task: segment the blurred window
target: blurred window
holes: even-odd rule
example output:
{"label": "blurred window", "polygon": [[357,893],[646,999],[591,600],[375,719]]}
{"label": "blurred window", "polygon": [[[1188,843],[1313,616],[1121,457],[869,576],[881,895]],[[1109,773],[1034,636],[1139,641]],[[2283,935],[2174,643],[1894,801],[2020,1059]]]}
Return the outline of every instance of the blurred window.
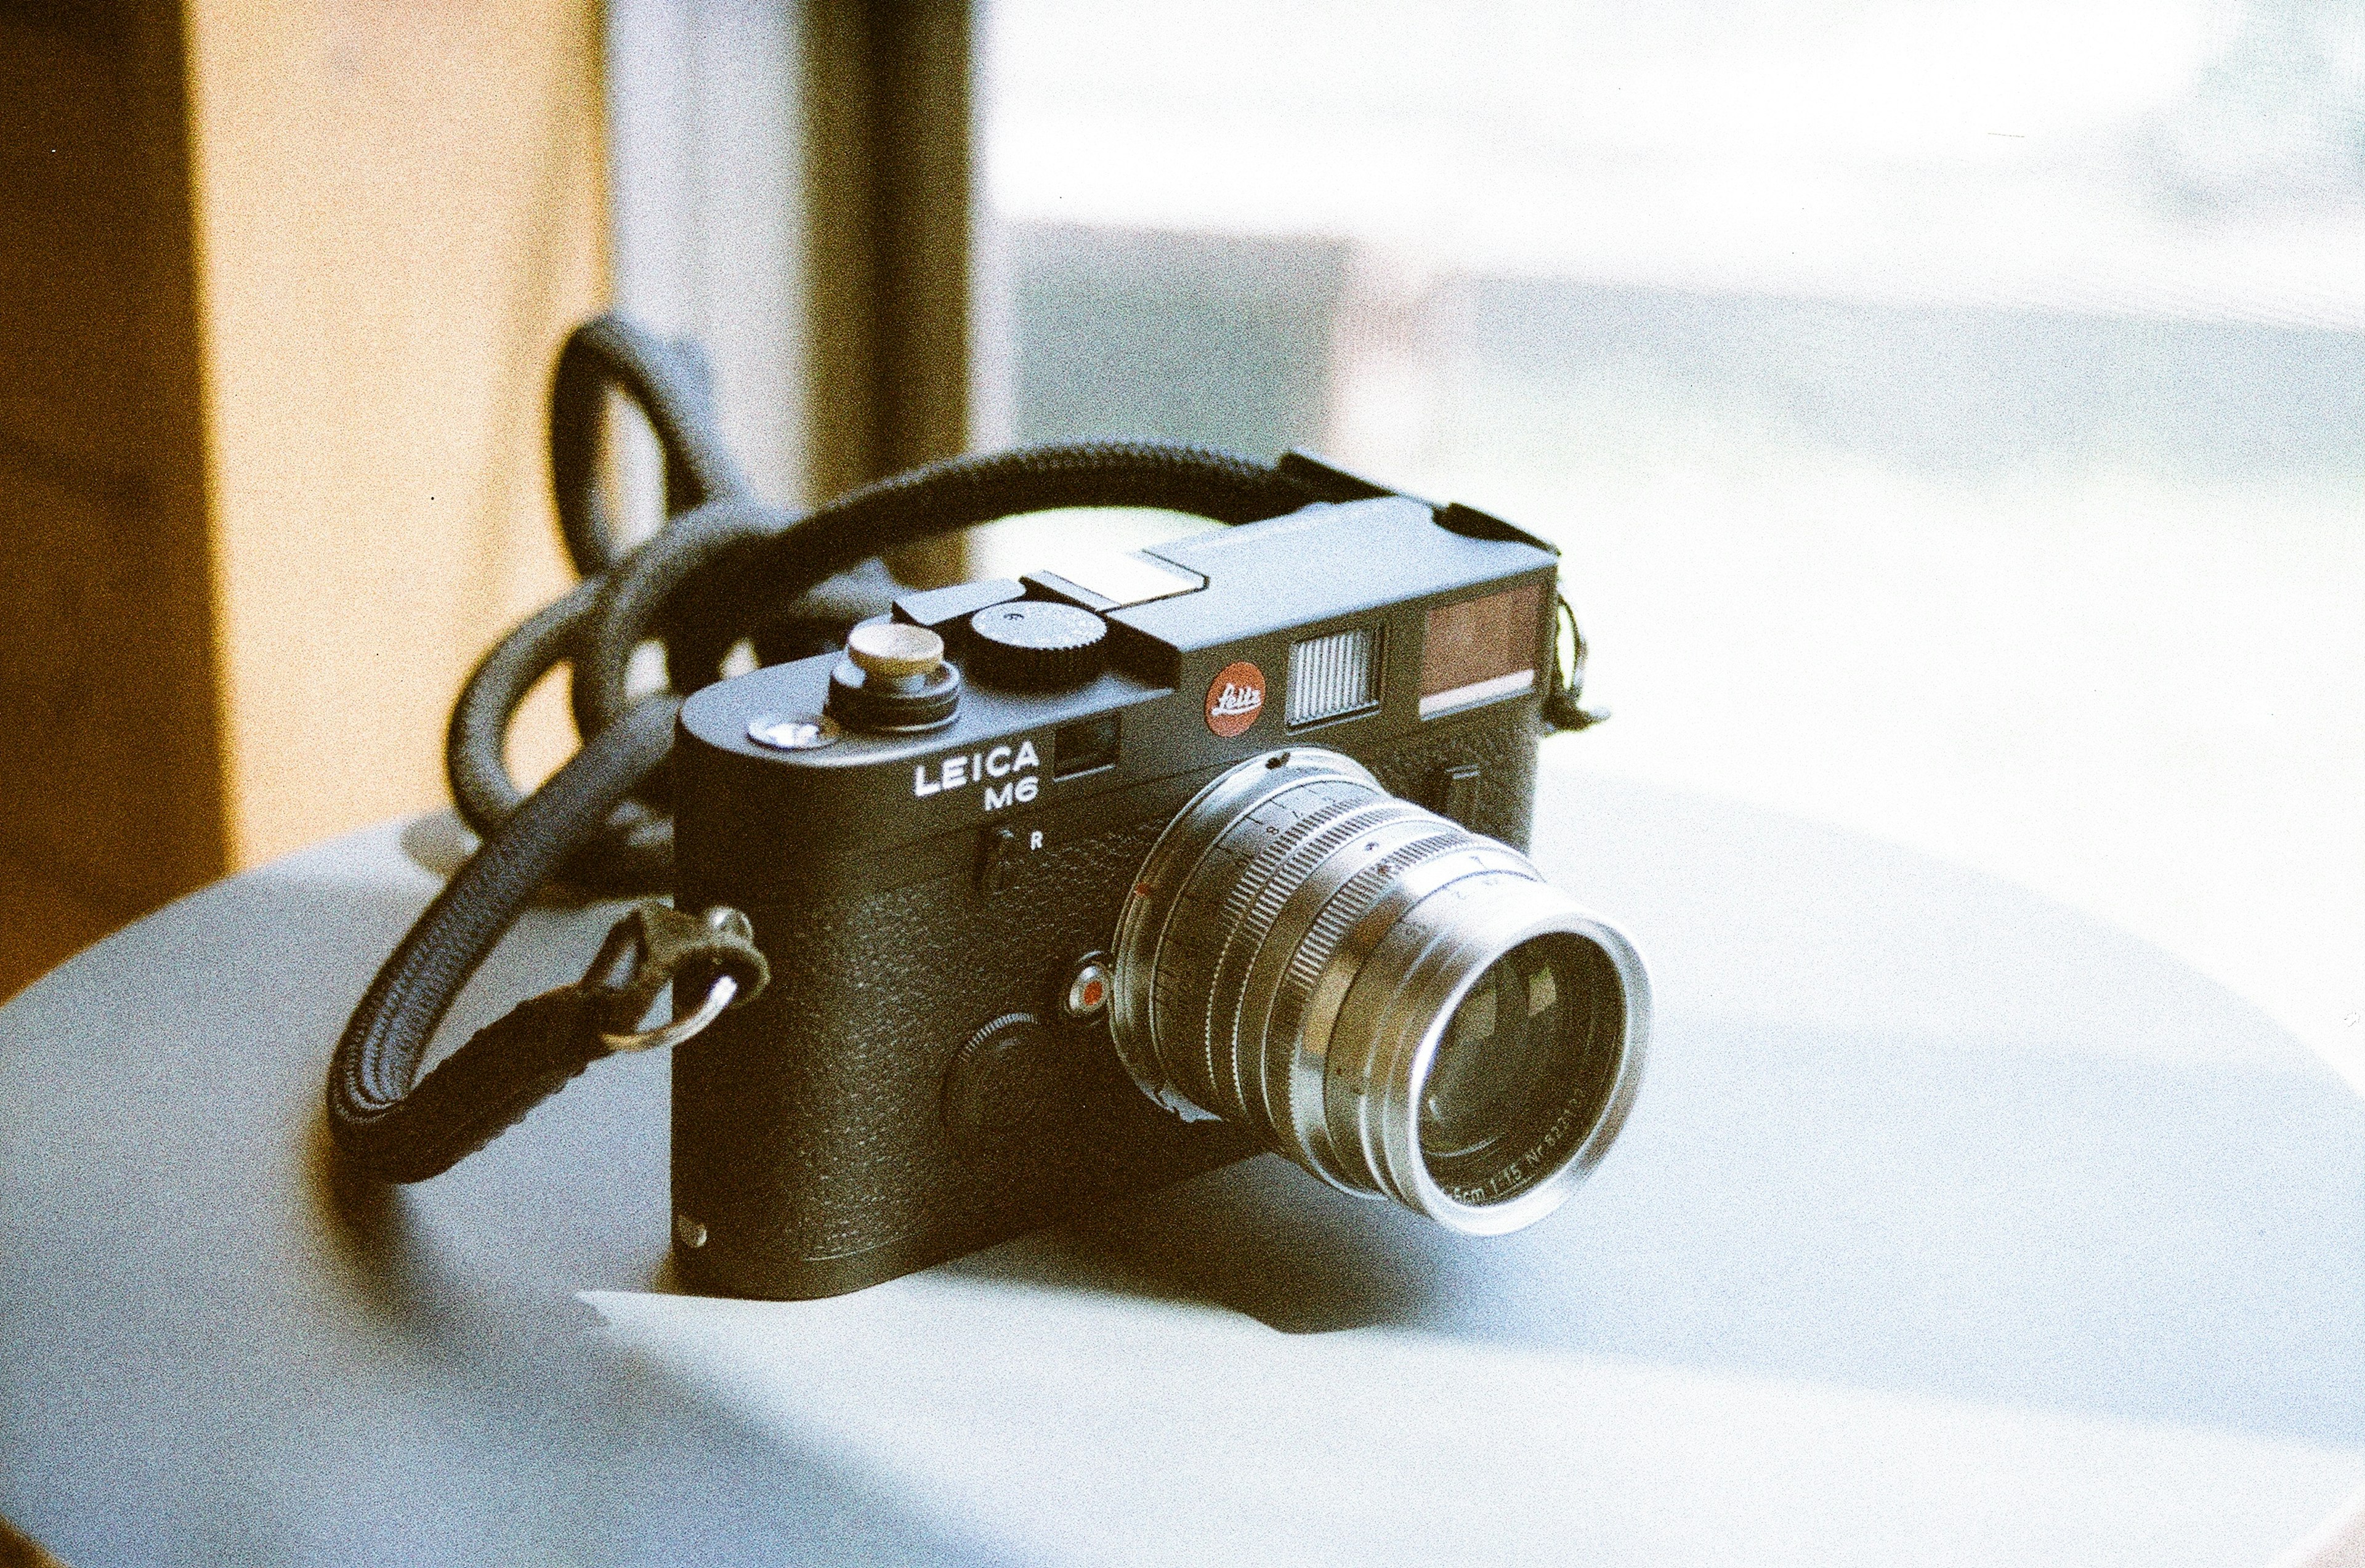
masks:
{"label": "blurred window", "polygon": [[[1861,3],[1151,4],[987,0],[981,61],[981,442],[1135,433],[1216,442],[1266,455],[1300,442],[1376,476],[1502,512],[1564,545],[1564,578],[1596,647],[1593,693],[1616,722],[1549,745],[1569,763],[1722,794],[1869,833],[2002,875],[2147,936],[2254,1000],[2365,1082],[2365,6],[2355,4]],[[1045,530],[1009,524],[982,549],[1000,566],[1045,546]]]}

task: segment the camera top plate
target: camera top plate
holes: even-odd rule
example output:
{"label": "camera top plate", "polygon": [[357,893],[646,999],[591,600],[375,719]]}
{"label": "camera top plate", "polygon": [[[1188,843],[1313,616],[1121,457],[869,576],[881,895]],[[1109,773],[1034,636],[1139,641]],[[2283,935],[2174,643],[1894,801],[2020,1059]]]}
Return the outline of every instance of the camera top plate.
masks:
{"label": "camera top plate", "polygon": [[[953,722],[925,734],[867,734],[846,728],[829,744],[785,750],[753,738],[751,729],[823,714],[836,655],[778,665],[698,691],[682,706],[677,751],[678,852],[688,859],[755,852],[752,823],[788,823],[806,846],[845,846],[891,881],[969,853],[980,826],[1055,814],[1070,828],[1155,784],[1186,793],[1216,768],[1300,738],[1362,754],[1445,724],[1509,718],[1504,704],[1535,705],[1552,658],[1554,552],[1482,514],[1388,496],[1312,505],[1283,517],[1163,543],[1142,554],[1205,586],[1104,610],[1109,631],[1100,673],[1063,689],[1016,689],[996,685],[948,616],[947,656],[970,677]],[[1510,674],[1460,689],[1475,694],[1464,708],[1440,712],[1423,687],[1435,687],[1439,629],[1467,636],[1452,610],[1531,588],[1496,618],[1497,660]],[[1368,700],[1316,722],[1288,723],[1294,649],[1356,632],[1337,645],[1369,665],[1342,678]],[[1023,595],[1099,609],[1050,573],[1022,583]],[[977,586],[992,603],[1014,598],[1007,582]],[[940,838],[942,848],[912,860],[901,852]]]}

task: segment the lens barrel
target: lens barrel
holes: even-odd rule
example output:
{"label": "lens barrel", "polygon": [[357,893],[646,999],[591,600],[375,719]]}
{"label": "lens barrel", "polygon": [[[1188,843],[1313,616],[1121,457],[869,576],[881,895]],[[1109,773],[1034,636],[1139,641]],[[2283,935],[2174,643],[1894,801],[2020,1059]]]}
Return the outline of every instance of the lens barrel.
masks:
{"label": "lens barrel", "polygon": [[1252,757],[1216,778],[1170,822],[1136,879],[1119,923],[1111,1027],[1121,1059],[1145,1093],[1185,1117],[1234,1121],[1336,1187],[1392,1199],[1456,1230],[1486,1235],[1517,1229],[1551,1213],[1599,1159],[1623,1123],[1639,1079],[1649,1021],[1648,980],[1632,943],[1552,887],[1521,854],[1388,794],[1358,762],[1317,747]]}

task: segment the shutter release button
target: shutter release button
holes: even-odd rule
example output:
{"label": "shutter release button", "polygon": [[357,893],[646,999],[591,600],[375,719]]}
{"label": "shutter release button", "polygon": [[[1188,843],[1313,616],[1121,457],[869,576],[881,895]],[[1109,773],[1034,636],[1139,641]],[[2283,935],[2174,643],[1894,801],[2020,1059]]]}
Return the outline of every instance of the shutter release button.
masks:
{"label": "shutter release button", "polygon": [[828,713],[847,728],[876,733],[906,733],[936,729],[951,722],[958,711],[961,682],[959,673],[943,659],[944,641],[933,631],[880,618],[856,625],[848,635],[846,654],[832,673]]}

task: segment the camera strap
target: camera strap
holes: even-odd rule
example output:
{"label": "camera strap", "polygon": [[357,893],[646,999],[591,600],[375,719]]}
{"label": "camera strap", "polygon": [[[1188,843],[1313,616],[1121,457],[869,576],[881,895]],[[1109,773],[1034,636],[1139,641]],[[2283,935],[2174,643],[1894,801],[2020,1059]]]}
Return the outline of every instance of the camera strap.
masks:
{"label": "camera strap", "polygon": [[[857,621],[885,611],[894,586],[877,557],[940,534],[1023,513],[1073,507],[1155,508],[1243,524],[1315,504],[1396,493],[1294,452],[1272,465],[1205,449],[1144,442],[1049,445],[941,462],[863,487],[800,517],[759,499],[719,433],[700,353],[609,314],[577,328],[560,353],[550,399],[549,452],[561,536],[581,582],[505,635],[469,676],[446,732],[447,773],[457,810],[482,841],[382,965],[338,1042],[326,1087],[329,1127],[342,1155],[369,1174],[401,1182],[435,1176],[499,1134],[603,1055],[675,1043],[762,991],[769,974],[743,914],[723,908],[694,914],[649,897],[618,921],[582,980],[525,1001],[420,1076],[433,1034],[466,981],[546,881],[609,895],[660,894],[670,882],[673,845],[666,775],[681,695],[723,678],[733,649],[746,642],[763,665],[825,651]],[[620,394],[647,420],[665,460],[665,522],[636,546],[619,540],[600,493],[601,438],[611,394]],[[516,708],[539,679],[564,662],[581,749],[530,796],[509,775],[502,751]],[[1545,696],[1544,722],[1566,730],[1596,721],[1579,706],[1585,646],[1564,601],[1570,666],[1554,659]],[[633,653],[650,640],[663,646],[667,689],[642,694],[627,679]],[[676,1025],[640,1032],[640,1020],[667,986],[704,999]]]}

